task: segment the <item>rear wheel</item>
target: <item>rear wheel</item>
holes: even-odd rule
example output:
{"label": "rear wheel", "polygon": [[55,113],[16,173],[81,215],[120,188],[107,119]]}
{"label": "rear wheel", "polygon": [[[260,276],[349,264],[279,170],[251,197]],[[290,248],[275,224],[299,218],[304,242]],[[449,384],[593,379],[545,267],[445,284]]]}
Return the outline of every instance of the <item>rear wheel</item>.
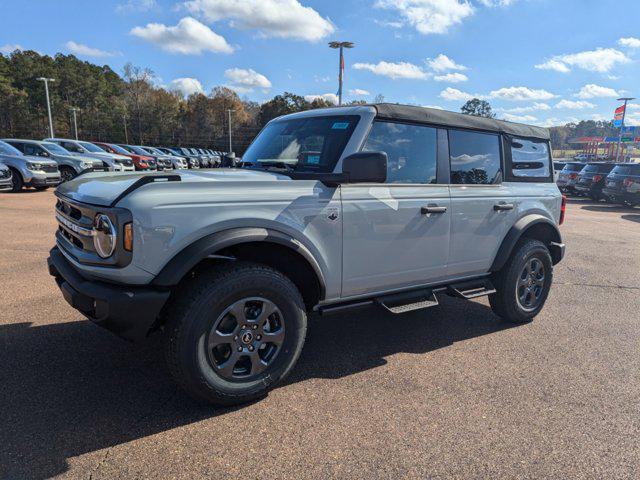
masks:
{"label": "rear wheel", "polygon": [[12,192],[16,193],[22,190],[24,183],[21,174],[16,170],[12,168],[11,170],[12,176]]}
{"label": "rear wheel", "polygon": [[169,370],[174,380],[196,399],[212,404],[229,405],[244,403],[262,397],[289,373],[298,359],[306,336],[307,320],[303,300],[295,285],[281,273],[266,266],[248,263],[233,263],[201,275],[176,292],[176,299],[167,312],[168,319],[165,330],[165,354]]}
{"label": "rear wheel", "polygon": [[505,320],[514,323],[526,323],[535,317],[542,309],[546,301],[552,282],[552,260],[548,249],[545,244],[538,240],[532,239],[526,239],[518,244],[508,262],[494,277],[494,284],[496,288],[496,293],[489,296],[490,305],[495,313]]}

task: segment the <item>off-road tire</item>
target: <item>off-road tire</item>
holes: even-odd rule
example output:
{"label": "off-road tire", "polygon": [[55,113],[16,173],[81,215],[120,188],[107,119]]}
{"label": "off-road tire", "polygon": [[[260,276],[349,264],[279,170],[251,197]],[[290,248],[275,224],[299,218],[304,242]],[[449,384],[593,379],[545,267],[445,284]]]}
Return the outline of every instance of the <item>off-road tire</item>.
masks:
{"label": "off-road tire", "polygon": [[16,193],[21,191],[24,185],[23,179],[20,173],[15,169],[11,168],[12,178],[12,193]]}
{"label": "off-road tire", "polygon": [[[489,295],[489,301],[493,312],[507,322],[520,324],[530,322],[544,307],[552,282],[552,260],[548,248],[543,242],[533,239],[523,239],[514,247],[514,251],[502,269],[493,276],[493,281],[496,293]],[[517,286],[519,279],[528,261],[533,258],[538,259],[543,265],[545,277],[541,295],[538,304],[532,309],[524,309],[518,300]]]}
{"label": "off-road tire", "polygon": [[[196,400],[217,405],[228,406],[249,402],[264,396],[291,371],[298,359],[304,343],[307,327],[307,318],[303,299],[293,282],[279,272],[267,266],[245,262],[232,262],[211,269],[186,282],[175,292],[166,312],[166,322],[164,328],[164,343],[165,357],[169,372],[174,381]],[[285,327],[284,339],[279,352],[273,363],[251,380],[239,381],[230,380],[218,375],[207,356],[207,336],[214,323],[229,305],[248,297],[263,297],[274,303],[283,315]]]}

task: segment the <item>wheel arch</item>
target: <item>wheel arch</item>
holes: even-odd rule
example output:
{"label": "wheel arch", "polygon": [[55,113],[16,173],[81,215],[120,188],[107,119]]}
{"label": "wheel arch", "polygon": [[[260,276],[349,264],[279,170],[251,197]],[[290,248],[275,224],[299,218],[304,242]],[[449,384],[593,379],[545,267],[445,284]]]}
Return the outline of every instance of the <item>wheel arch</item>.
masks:
{"label": "wheel arch", "polygon": [[197,240],[176,254],[162,269],[152,282],[156,287],[170,288],[179,284],[191,273],[199,269],[208,267],[211,262],[245,260],[268,265],[280,271],[292,280],[299,289],[308,307],[312,307],[325,298],[326,290],[325,278],[319,263],[309,249],[301,242],[295,238],[279,231],[267,228],[241,227],[210,234]]}
{"label": "wheel arch", "polygon": [[530,214],[521,218],[513,225],[504,238],[493,261],[490,271],[493,272],[499,271],[505,264],[511,255],[517,243],[523,238],[532,238],[542,241],[549,248],[554,266],[562,259],[563,253],[563,248],[561,235],[559,229],[548,217],[538,214]]}

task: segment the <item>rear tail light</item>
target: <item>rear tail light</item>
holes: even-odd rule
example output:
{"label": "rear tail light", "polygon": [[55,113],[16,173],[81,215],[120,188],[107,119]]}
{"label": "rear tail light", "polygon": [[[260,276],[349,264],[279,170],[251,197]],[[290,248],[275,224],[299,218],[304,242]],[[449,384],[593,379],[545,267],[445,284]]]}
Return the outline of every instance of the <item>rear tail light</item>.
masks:
{"label": "rear tail light", "polygon": [[562,195],[561,208],[559,221],[559,225],[561,225],[564,223],[566,208],[566,197],[564,194]]}
{"label": "rear tail light", "polygon": [[574,172],[569,174],[569,178],[572,179],[572,180],[577,178],[578,175],[579,174]]}
{"label": "rear tail light", "polygon": [[593,178],[593,182],[595,183],[601,181],[603,177],[602,175],[594,175]]}

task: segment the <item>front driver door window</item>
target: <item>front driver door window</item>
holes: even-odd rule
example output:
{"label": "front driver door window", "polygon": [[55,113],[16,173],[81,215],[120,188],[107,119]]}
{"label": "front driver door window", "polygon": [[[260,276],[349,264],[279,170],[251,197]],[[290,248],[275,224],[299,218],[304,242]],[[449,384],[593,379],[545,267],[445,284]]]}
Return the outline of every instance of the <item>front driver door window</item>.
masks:
{"label": "front driver door window", "polygon": [[[436,185],[437,145],[437,129],[433,127],[376,120],[363,147],[362,151],[385,151],[388,157],[388,178],[386,184],[342,184],[343,216],[343,296],[346,297],[435,282],[443,278],[446,273],[449,246],[450,214],[448,185]],[[422,207],[434,209],[430,214]]]}

